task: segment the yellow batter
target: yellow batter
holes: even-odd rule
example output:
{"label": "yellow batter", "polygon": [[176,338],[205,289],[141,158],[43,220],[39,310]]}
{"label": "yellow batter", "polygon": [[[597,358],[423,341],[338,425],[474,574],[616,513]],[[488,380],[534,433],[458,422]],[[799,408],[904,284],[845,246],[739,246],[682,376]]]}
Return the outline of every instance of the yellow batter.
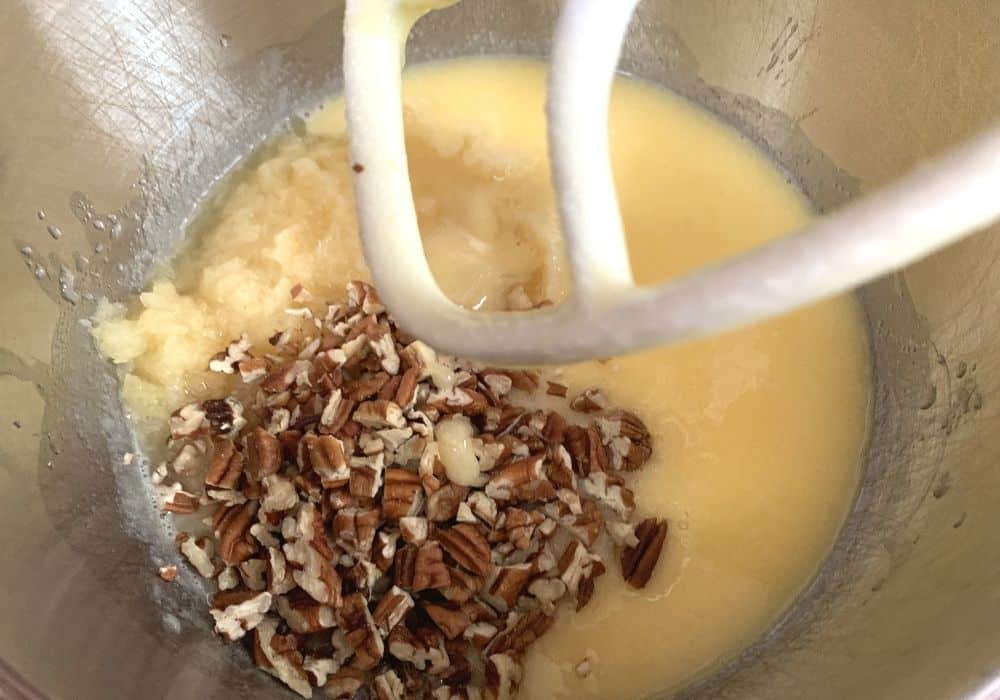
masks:
{"label": "yellow batter", "polygon": [[[641,593],[625,588],[614,565],[583,613],[561,615],[551,632],[530,650],[521,698],[639,697],[684,683],[758,638],[807,584],[835,539],[856,487],[868,413],[869,381],[865,334],[859,309],[851,298],[840,298],[756,327],[698,343],[566,368],[564,378],[575,389],[600,384],[613,402],[640,414],[654,435],[655,454],[635,485],[640,515],[657,514],[671,520],[668,543],[652,581]],[[170,409],[225,386],[204,370],[207,358],[245,330],[256,344],[296,320],[284,313],[290,287],[302,281],[318,299],[339,297],[345,280],[366,275],[356,234],[341,104],[336,100],[311,117],[306,135],[281,137],[262,161],[218,194],[203,230],[132,312],[105,306],[95,334],[104,353],[127,366],[123,393],[141,426],[159,423]],[[544,68],[534,62],[490,60],[450,64],[411,71],[405,85],[408,145],[420,222],[433,268],[447,293],[470,306],[502,309],[518,286],[536,301],[565,294],[565,277],[547,166],[543,118]],[[611,148],[635,273],[641,283],[652,283],[788,232],[808,219],[808,206],[775,169],[733,132],[686,103],[639,83],[621,80],[614,91]],[[573,670],[586,657],[592,662],[586,679]]]}

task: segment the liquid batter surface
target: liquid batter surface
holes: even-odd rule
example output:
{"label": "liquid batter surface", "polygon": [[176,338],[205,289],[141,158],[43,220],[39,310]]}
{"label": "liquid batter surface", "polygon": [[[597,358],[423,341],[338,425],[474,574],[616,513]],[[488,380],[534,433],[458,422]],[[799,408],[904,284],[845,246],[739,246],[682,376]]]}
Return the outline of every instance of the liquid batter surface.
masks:
{"label": "liquid batter surface", "polygon": [[[576,390],[599,385],[614,403],[640,414],[654,436],[654,457],[634,482],[639,517],[664,516],[671,522],[667,545],[652,579],[643,591],[628,590],[616,565],[600,580],[591,603],[577,615],[561,614],[552,630],[529,650],[520,698],[641,697],[682,684],[756,640],[812,578],[831,546],[855,492],[868,414],[869,382],[865,332],[860,311],[851,298],[839,298],[755,327],[696,343],[564,368],[562,380]],[[356,230],[341,102],[334,101],[311,117],[305,134],[281,136],[259,161],[216,195],[199,235],[131,310],[106,306],[95,334],[102,350],[125,368],[124,396],[140,428],[161,423],[176,406],[225,390],[226,378],[206,372],[204,360],[245,330],[255,345],[293,322],[285,312],[291,286],[302,282],[318,297],[337,298],[347,280],[366,277]],[[534,301],[564,297],[566,279],[547,165],[544,123],[544,68],[530,61],[492,60],[448,64],[411,71],[405,83],[407,134],[414,193],[431,266],[448,295],[472,307],[505,308],[522,291]],[[638,83],[620,80],[613,94],[610,143],[633,266],[640,283],[653,283],[791,231],[809,218],[808,205],[772,166],[732,131],[681,100]],[[592,663],[585,679],[574,669],[585,658]]]}

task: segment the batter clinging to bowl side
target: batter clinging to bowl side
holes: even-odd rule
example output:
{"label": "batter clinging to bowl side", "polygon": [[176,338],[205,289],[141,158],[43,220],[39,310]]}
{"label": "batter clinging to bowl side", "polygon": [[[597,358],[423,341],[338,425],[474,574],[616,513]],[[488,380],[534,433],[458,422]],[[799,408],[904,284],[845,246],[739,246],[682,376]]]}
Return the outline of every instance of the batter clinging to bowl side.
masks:
{"label": "batter clinging to bowl side", "polygon": [[[633,482],[639,517],[666,518],[671,524],[667,545],[649,584],[639,592],[624,586],[618,568],[612,566],[581,613],[558,616],[552,629],[528,651],[520,697],[639,697],[686,682],[760,636],[810,580],[835,538],[855,490],[866,427],[869,391],[865,337],[859,309],[850,298],[838,298],[759,326],[698,343],[561,369],[556,379],[573,393],[599,386],[611,402],[643,417],[656,447],[651,460]],[[132,309],[104,307],[95,334],[103,353],[125,366],[123,393],[140,429],[153,443],[171,411],[190,402],[227,393],[232,377],[207,371],[206,360],[246,331],[252,348],[264,347],[272,334],[299,321],[286,313],[292,288],[300,283],[318,299],[337,299],[348,280],[367,278],[357,239],[341,101],[333,101],[310,117],[306,134],[279,137],[262,160],[216,194],[196,236]],[[566,280],[547,166],[543,117],[544,67],[533,62],[491,59],[413,69],[405,82],[407,136],[415,198],[431,266],[447,294],[468,306],[494,309],[563,298]],[[640,283],[656,282],[790,231],[810,216],[807,204],[778,172],[736,134],[686,103],[642,84],[623,80],[616,86],[611,113],[611,148],[633,267]]]}

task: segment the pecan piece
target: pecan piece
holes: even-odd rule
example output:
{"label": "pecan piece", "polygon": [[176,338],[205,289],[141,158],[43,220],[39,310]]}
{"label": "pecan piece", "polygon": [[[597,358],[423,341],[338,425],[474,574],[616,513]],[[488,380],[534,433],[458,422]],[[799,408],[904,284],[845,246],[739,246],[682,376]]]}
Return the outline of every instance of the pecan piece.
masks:
{"label": "pecan piece", "polygon": [[382,636],[387,636],[405,617],[414,606],[413,598],[404,590],[394,585],[380,600],[373,613],[373,619]]}
{"label": "pecan piece", "polygon": [[271,606],[271,594],[267,592],[254,594],[250,597],[226,606],[222,610],[213,608],[210,612],[215,621],[215,631],[230,641],[234,641],[243,637],[247,631],[252,630],[263,621],[264,616]]}
{"label": "pecan piece", "polygon": [[450,585],[450,575],[443,561],[443,553],[440,545],[436,542],[426,542],[421,546],[408,545],[398,550],[395,561],[395,583],[399,586],[415,592],[433,588],[441,588]]}
{"label": "pecan piece", "polygon": [[550,629],[554,621],[553,617],[544,613],[539,607],[523,613],[517,612],[509,612],[506,628],[496,636],[487,648],[488,654],[494,654],[513,651],[518,653],[522,652]]}
{"label": "pecan piece", "polygon": [[496,700],[512,700],[516,695],[523,677],[523,670],[515,655],[504,653],[497,653],[489,656],[486,661],[486,676],[487,686]]}
{"label": "pecan piece", "polygon": [[355,697],[355,695],[365,683],[366,676],[365,672],[354,668],[345,667],[331,675],[323,687],[324,693],[332,700],[344,700]]}
{"label": "pecan piece", "polygon": [[388,520],[397,520],[401,518],[417,515],[423,506],[424,498],[420,476],[405,469],[392,468],[386,470],[384,478],[384,486],[382,502],[383,514]]}
{"label": "pecan piece", "polygon": [[451,581],[450,585],[441,589],[441,594],[449,601],[460,604],[465,603],[478,593],[482,587],[484,582],[483,577],[476,576],[465,571],[459,567],[448,567]]}
{"label": "pecan piece", "polygon": [[558,566],[561,580],[565,583],[570,594],[578,597],[581,582],[594,575],[594,568],[598,563],[603,567],[599,557],[589,552],[580,541],[572,540],[559,559]]}
{"label": "pecan piece", "polygon": [[526,584],[534,573],[534,567],[531,563],[500,567],[492,584],[489,589],[489,596],[487,600],[502,611],[512,610]]}
{"label": "pecan piece", "polygon": [[570,404],[570,408],[576,411],[587,413],[593,413],[601,411],[607,408],[609,403],[604,394],[597,387],[591,387],[586,389],[571,400]]}
{"label": "pecan piece", "polygon": [[474,524],[460,523],[450,528],[437,531],[436,538],[441,545],[460,566],[477,575],[484,576],[488,573],[491,567],[491,559],[490,546]]}
{"label": "pecan piece", "polygon": [[354,667],[364,670],[368,670],[374,668],[382,658],[384,651],[384,642],[375,625],[372,615],[368,609],[366,600],[361,593],[354,593],[344,598],[343,603],[337,613],[338,624],[345,631],[348,641],[355,651]]}
{"label": "pecan piece", "polygon": [[339,439],[331,435],[315,435],[311,434],[302,439],[307,449],[310,464],[312,468],[320,477],[324,488],[333,489],[349,484],[351,473],[345,453],[344,443]]}
{"label": "pecan piece", "polygon": [[349,490],[351,494],[361,499],[374,499],[382,485],[384,466],[384,455],[380,453],[371,457],[359,458],[352,458],[349,483]]}
{"label": "pecan piece", "polygon": [[440,631],[433,627],[424,627],[412,633],[405,625],[397,625],[390,634],[388,640],[389,653],[397,659],[411,664],[419,670],[435,675],[440,674],[447,670],[450,665],[450,659],[444,644],[444,638]]}
{"label": "pecan piece", "polygon": [[246,438],[247,466],[251,478],[258,481],[271,474],[276,474],[280,467],[282,456],[281,444],[278,439],[263,428],[258,426],[251,431]]}
{"label": "pecan piece", "polygon": [[336,625],[336,618],[332,607],[318,603],[310,596],[303,591],[298,590],[287,596],[280,596],[275,599],[276,609],[281,618],[286,622],[292,631],[301,634],[308,634],[331,628]]}
{"label": "pecan piece", "polygon": [[401,537],[407,544],[420,545],[427,541],[429,533],[429,525],[426,518],[409,516],[401,518],[399,524]]}
{"label": "pecan piece", "polygon": [[567,396],[568,391],[568,387],[565,385],[557,382],[547,381],[547,387],[546,394],[563,398]]}
{"label": "pecan piece", "polygon": [[508,500],[512,498],[516,489],[529,484],[534,481],[541,479],[544,475],[544,456],[532,456],[511,463],[493,474],[485,488],[486,495],[496,500]]}
{"label": "pecan piece", "polygon": [[213,542],[207,538],[201,537],[195,539],[185,536],[180,543],[180,551],[199,574],[204,578],[211,578],[215,573],[216,568],[212,560],[214,549]]}
{"label": "pecan piece", "polygon": [[376,429],[385,428],[402,428],[406,426],[406,420],[399,405],[394,402],[385,400],[363,401],[354,412],[353,419],[364,427]]}
{"label": "pecan piece", "polygon": [[178,486],[163,500],[162,509],[165,511],[177,514],[190,514],[196,512],[200,506],[199,500],[195,495],[182,490]]}
{"label": "pecan piece", "polygon": [[349,552],[354,552],[366,557],[371,554],[376,533],[380,519],[380,514],[377,509],[345,508],[335,514],[331,527],[332,534],[339,544]]}
{"label": "pecan piece", "polygon": [[373,562],[382,573],[386,573],[392,565],[396,554],[399,533],[391,532],[378,532],[375,539],[372,556]]}
{"label": "pecan piece", "polygon": [[466,628],[470,625],[470,621],[466,614],[460,609],[427,603],[422,606],[424,610],[441,631],[445,634],[446,638],[450,640],[455,639],[463,634]]}
{"label": "pecan piece", "polygon": [[667,535],[668,525],[666,521],[650,518],[643,521],[636,527],[635,534],[639,541],[636,546],[626,548],[621,554],[621,563],[623,576],[628,583],[635,588],[643,588],[648,582],[661,553]]}
{"label": "pecan piece", "polygon": [[226,489],[233,489],[237,484],[243,469],[243,457],[236,449],[235,445],[231,439],[215,437],[212,440],[213,452],[212,459],[204,480],[206,485]]}
{"label": "pecan piece", "polygon": [[258,549],[249,531],[257,511],[257,502],[249,501],[244,504],[227,508],[223,511],[214,526],[214,533],[219,544],[219,553],[224,562],[231,566],[239,565]]}
{"label": "pecan piece", "polygon": [[442,522],[456,518],[459,506],[469,492],[469,488],[450,482],[435,491],[426,500],[426,511],[428,519],[434,522]]}
{"label": "pecan piece", "polygon": [[420,379],[421,371],[420,367],[410,367],[401,376],[400,382],[394,397],[394,402],[405,410],[411,408],[416,400],[417,388]]}
{"label": "pecan piece", "polygon": [[372,375],[363,375],[349,382],[344,385],[344,390],[348,398],[354,401],[358,402],[366,400],[378,395],[381,390],[390,379],[389,374],[382,372]]}
{"label": "pecan piece", "polygon": [[406,694],[406,690],[402,681],[395,671],[391,670],[387,670],[374,678],[372,684],[375,700],[405,700]]}
{"label": "pecan piece", "polygon": [[643,422],[635,415],[627,411],[615,410],[605,417],[595,420],[610,453],[612,469],[629,471],[633,471],[642,467],[648,460],[652,453],[651,435]]}

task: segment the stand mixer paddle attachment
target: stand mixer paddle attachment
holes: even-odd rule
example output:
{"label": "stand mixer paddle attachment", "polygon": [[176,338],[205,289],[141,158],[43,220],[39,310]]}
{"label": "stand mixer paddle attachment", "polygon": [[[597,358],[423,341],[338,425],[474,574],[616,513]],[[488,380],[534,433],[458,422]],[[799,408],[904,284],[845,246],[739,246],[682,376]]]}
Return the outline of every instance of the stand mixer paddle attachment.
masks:
{"label": "stand mixer paddle attachment", "polygon": [[566,0],[552,44],[547,111],[551,169],[572,281],[572,295],[557,306],[527,311],[481,312],[461,307],[446,297],[433,277],[423,249],[410,183],[404,137],[401,82],[406,40],[415,22],[426,13],[457,4],[457,0],[347,0],[344,65],[348,131],[355,170],[355,193],[364,254],[382,299],[402,326],[445,353],[493,362],[525,364],[559,363],[605,357],[713,334],[780,314],[853,288],[906,265],[979,230],[1000,218],[1000,129],[994,129],[925,164],[888,187],[818,219],[789,236],[651,288],[637,287],[633,281],[608,150],[608,104],[623,39],[639,0]]}

